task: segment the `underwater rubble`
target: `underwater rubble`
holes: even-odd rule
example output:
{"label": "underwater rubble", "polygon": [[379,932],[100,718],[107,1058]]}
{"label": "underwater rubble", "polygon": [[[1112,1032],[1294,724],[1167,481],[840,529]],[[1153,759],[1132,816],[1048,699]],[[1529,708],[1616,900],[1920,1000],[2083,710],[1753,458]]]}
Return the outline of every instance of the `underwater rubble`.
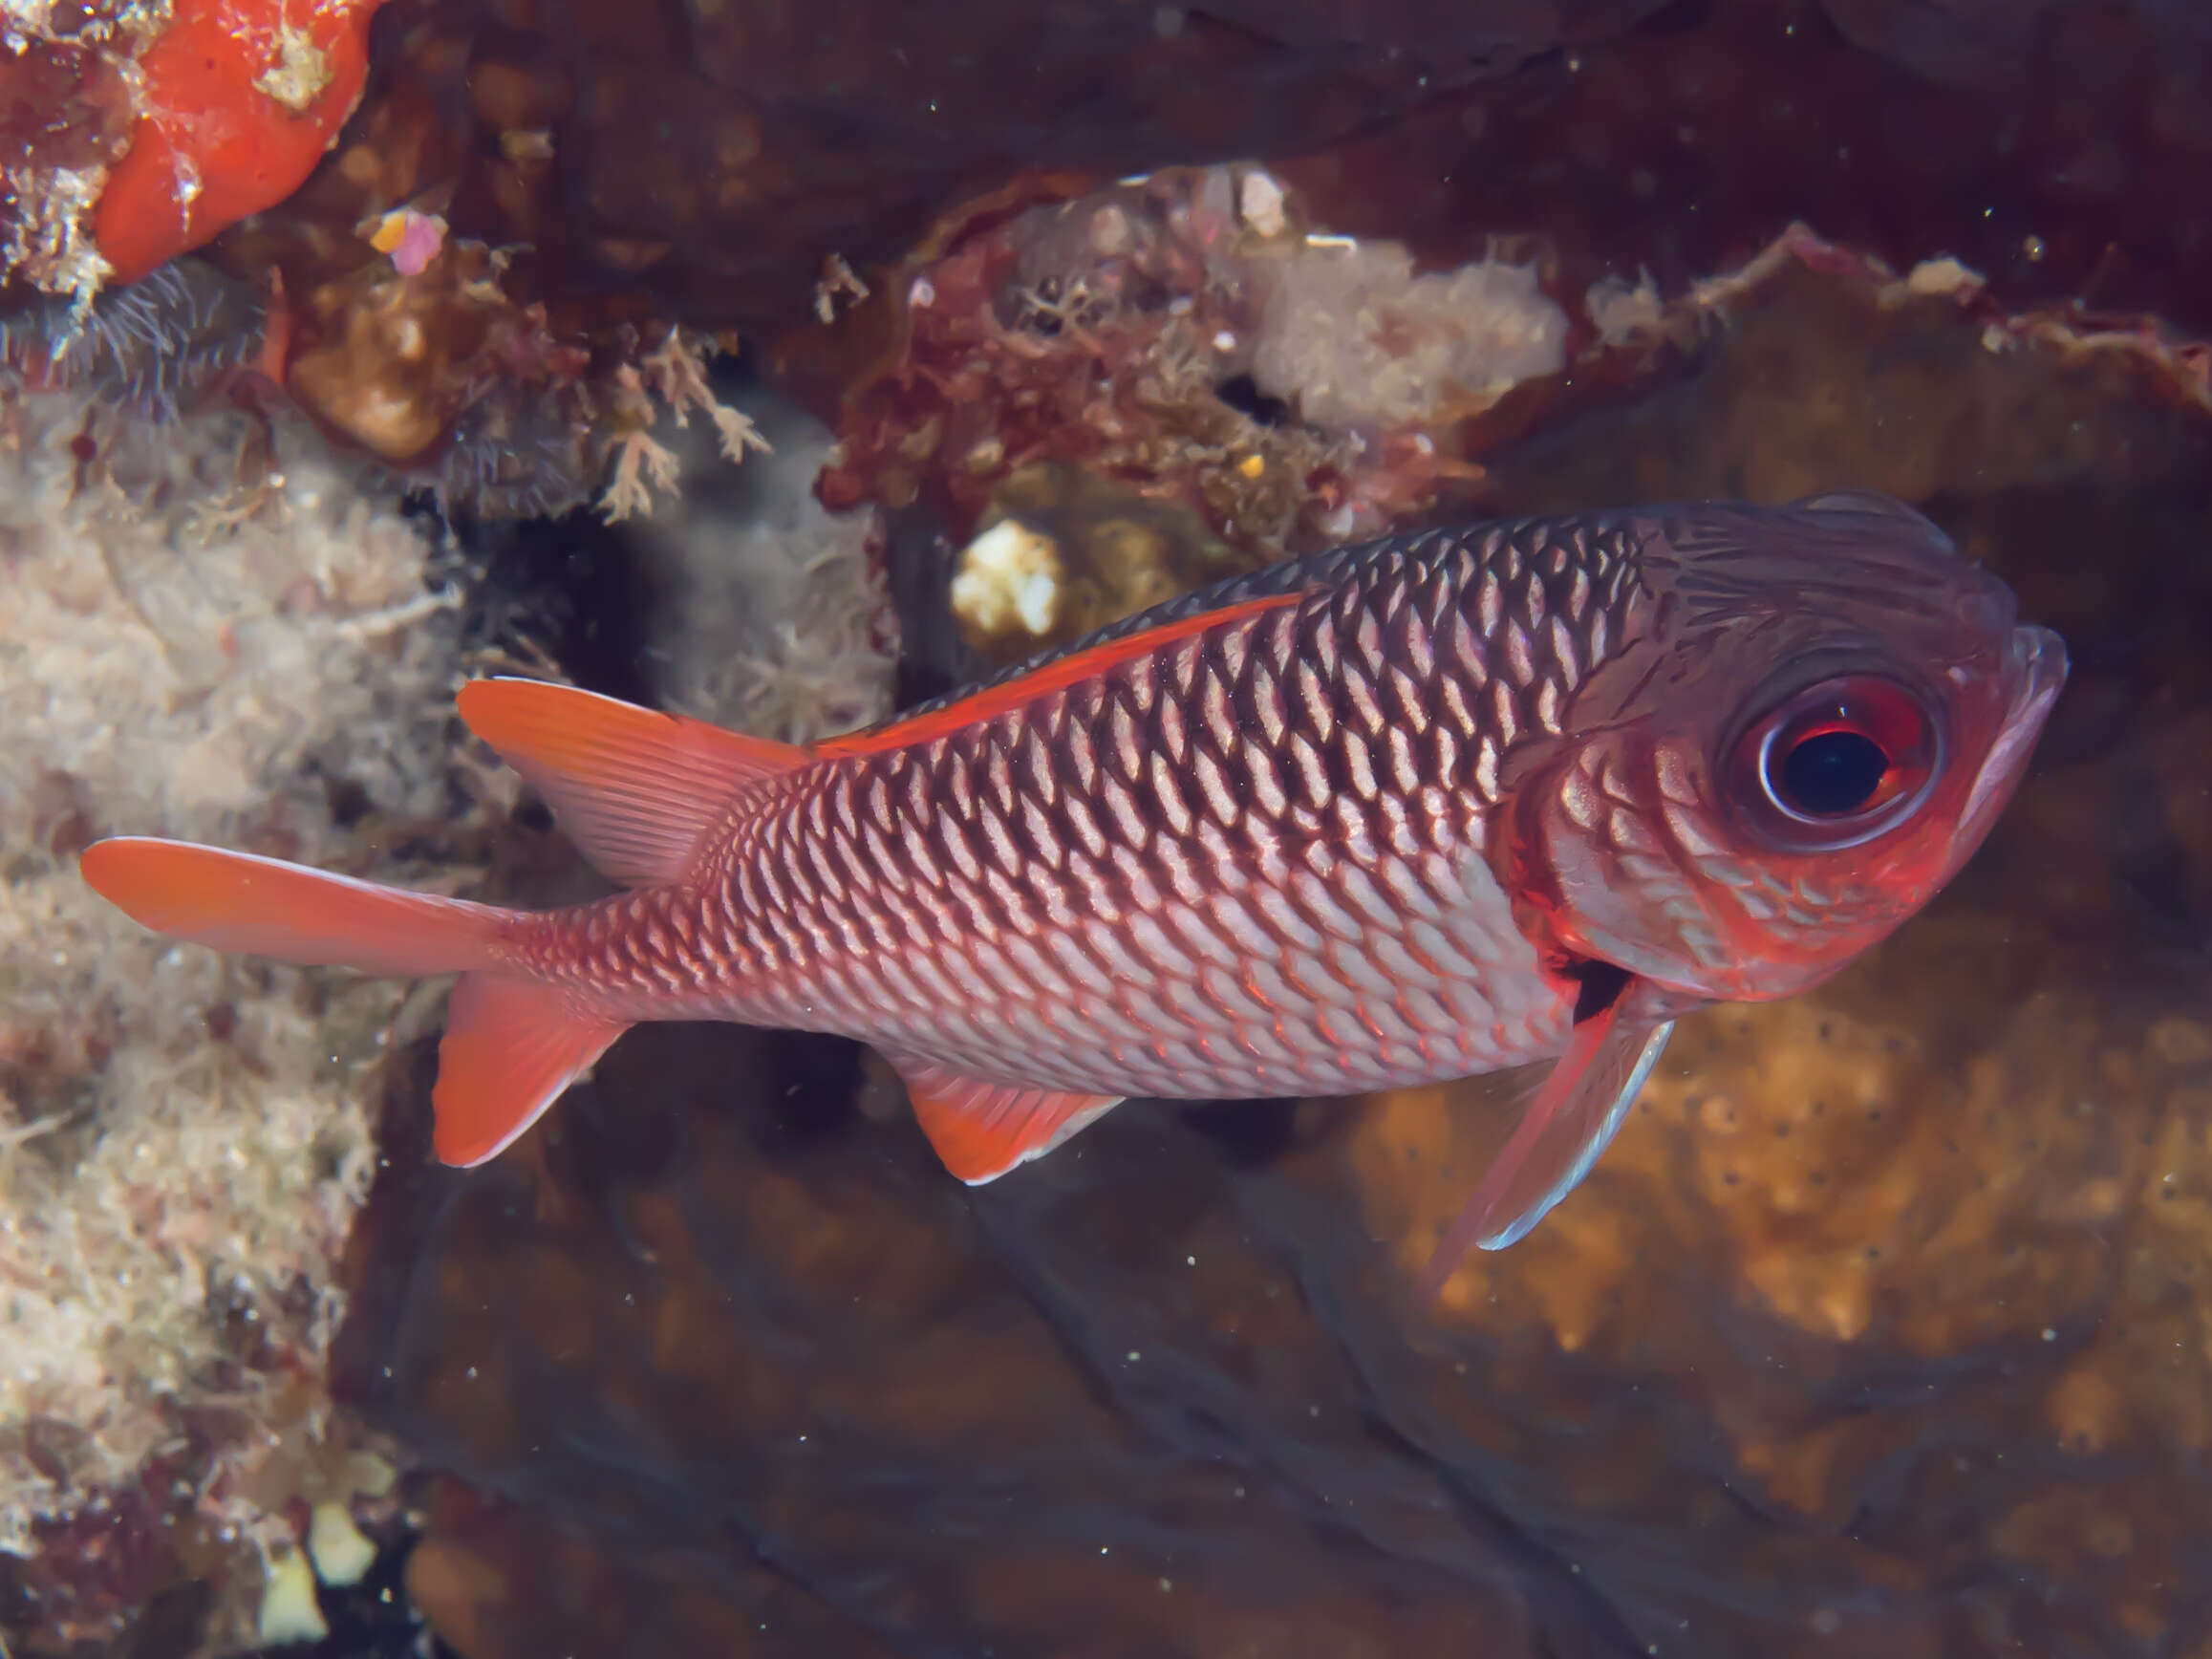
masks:
{"label": "underwater rubble", "polygon": [[[0,1549],[29,1561],[0,1564],[0,1584],[27,1577],[54,1627],[97,1638],[175,1570],[150,1565],[164,1528],[204,1531],[206,1569],[221,1563],[220,1538],[272,1548],[268,1513],[300,1492],[343,1491],[358,1435],[331,1423],[319,1369],[345,1299],[333,1270],[376,1161],[365,1080],[406,1020],[404,988],[180,954],[118,920],[77,879],[75,854],[93,838],[123,827],[220,837],[270,851],[432,884],[466,881],[468,821],[512,799],[512,786],[453,750],[440,704],[463,672],[457,598],[426,585],[438,550],[390,492],[294,442],[279,473],[254,422],[232,417],[171,432],[58,393],[9,401],[0,499],[8,604],[0,608],[0,835],[8,873],[0,938]],[[44,1544],[75,1539],[78,1562]]]}
{"label": "underwater rubble", "polygon": [[865,303],[960,202],[1083,196],[1147,169],[1264,157],[1335,233],[1405,244],[1428,273],[1479,263],[1492,238],[1540,234],[1568,291],[1646,271],[1669,294],[1738,265],[1792,219],[1901,269],[1943,251],[1990,277],[2015,310],[2066,301],[2212,328],[2203,260],[2212,216],[2193,180],[2212,147],[2212,17],[2191,0],[2027,0],[2014,6],[1844,0],[1626,0],[1150,8],[1075,0],[1041,34],[1026,5],[966,6],[957,24],[865,0],[789,12],[747,4],[642,18],[633,6],[440,0],[326,0],[296,21],[267,0],[25,0],[0,45],[0,255],[16,306],[10,358],[54,349],[101,291],[192,252],[270,311],[252,357],[259,379],[349,443],[478,511],[548,513],[607,485],[606,424],[634,429],[624,381],[680,327],[699,349],[738,331],[793,358],[825,358],[814,412],[826,419],[886,324]]}
{"label": "underwater rubble", "polygon": [[[1486,5],[1120,7],[977,8],[955,26],[856,1],[809,11],[338,0],[307,12],[95,0],[9,10],[0,328],[0,1651],[515,1654],[1026,1652],[2190,1654],[2212,1646],[2212,290],[2205,287],[2212,22],[2187,0]],[[1926,915],[1819,992],[1689,1020],[1604,1164],[1537,1233],[1414,1306],[1405,1287],[1493,1148],[1493,1090],[1472,1084],[1352,1100],[1134,1108],[1019,1177],[969,1193],[943,1177],[881,1063],[841,1043],[724,1028],[640,1029],[507,1156],[466,1175],[434,1166],[425,1130],[437,993],[165,947],[105,909],[75,878],[75,851],[112,830],[186,834],[437,890],[547,904],[592,891],[577,858],[450,715],[461,679],[504,665],[800,740],[848,727],[1216,577],[1310,549],[1440,518],[1716,494],[1774,501],[1849,485],[1917,502],[2069,639],[2077,666],[2027,786],[1983,854]],[[283,142],[196,151],[233,103]]]}
{"label": "underwater rubble", "polygon": [[[518,789],[484,750],[454,743],[451,694],[474,671],[545,667],[545,648],[591,629],[522,580],[497,585],[436,515],[410,509],[372,467],[332,460],[311,428],[223,409],[162,421],[144,405],[44,391],[7,404],[0,524],[9,602],[0,617],[0,707],[11,738],[0,774],[7,880],[0,975],[0,1637],[19,1651],[124,1640],[224,1650],[316,1628],[308,1562],[333,1582],[312,1540],[358,1520],[388,1541],[400,1524],[394,1448],[333,1412],[324,1366],[347,1302],[338,1264],[379,1157],[374,1079],[394,1045],[436,1024],[438,1002],[401,985],[173,951],[100,904],[75,874],[75,853],[96,837],[123,830],[202,837],[446,892],[483,880]],[[642,589],[663,594],[650,690],[673,702],[788,737],[874,718],[889,702],[891,636],[873,610],[870,516],[826,514],[809,491],[828,436],[763,394],[785,459],[693,491],[680,514],[599,533],[641,539],[621,554]],[[695,460],[717,440],[703,423],[661,435]]]}
{"label": "underwater rubble", "polygon": [[[1542,288],[1536,264],[1489,259],[1448,272],[1416,274],[1399,244],[1356,242],[1310,230],[1274,177],[1261,167],[1172,169],[1077,199],[939,231],[943,248],[907,262],[885,287],[895,351],[844,394],[837,458],[820,481],[826,504],[924,506],[956,540],[1010,524],[1048,546],[993,574],[989,540],[954,578],[954,597],[974,642],[1006,660],[1064,640],[1207,581],[1298,552],[1371,536],[1431,509],[1451,483],[1481,475],[1449,453],[1451,431],[1523,382],[1556,375],[1565,365],[1569,315]],[[1149,531],[1085,509],[1108,502],[1102,481],[1158,502]],[[1028,614],[992,598],[1019,573],[1053,591]]]}

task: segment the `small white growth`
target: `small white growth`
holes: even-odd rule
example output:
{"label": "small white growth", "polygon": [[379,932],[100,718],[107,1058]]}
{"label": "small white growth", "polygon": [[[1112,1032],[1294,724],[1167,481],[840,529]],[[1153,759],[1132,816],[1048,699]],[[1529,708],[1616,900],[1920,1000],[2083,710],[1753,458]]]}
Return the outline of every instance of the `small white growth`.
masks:
{"label": "small white growth", "polygon": [[53,0],[0,0],[0,19],[5,21],[9,38],[8,49],[11,54],[18,55],[26,49],[29,39],[48,36]]}
{"label": "small white growth", "polygon": [[251,84],[293,115],[305,115],[333,79],[329,54],[317,46],[304,29],[287,22],[277,32],[278,58]]}
{"label": "small white growth", "polygon": [[655,489],[674,494],[682,469],[676,453],[655,440],[651,432],[663,404],[678,429],[686,428],[693,411],[707,416],[717,434],[721,458],[740,463],[751,450],[768,454],[771,447],[750,416],[715,399],[705,377],[705,354],[678,329],[672,329],[661,344],[635,364],[618,364],[612,377],[613,471],[598,510],[610,523],[651,513]]}
{"label": "small white growth", "polygon": [[1304,420],[1327,430],[1385,429],[1428,421],[1450,410],[1463,414],[1496,399],[1523,380],[1558,372],[1564,365],[1568,317],[1541,290],[1535,267],[1485,261],[1446,272],[1414,276],[1412,255],[1401,245],[1380,241],[1326,248],[1311,239],[1274,274],[1251,369],[1259,391],[1294,403]]}
{"label": "small white growth", "polygon": [[1929,297],[1967,296],[1985,288],[1987,284],[1983,275],[1949,255],[1919,262],[1907,274],[1904,287],[1912,295]]}
{"label": "small white growth", "polygon": [[376,1547],[355,1525],[347,1503],[327,1501],[315,1505],[311,1514],[308,1545],[317,1576],[325,1584],[344,1588],[359,1583],[376,1561]]}
{"label": "small white growth", "polygon": [[960,552],[949,593],[954,614],[978,634],[990,638],[1020,631],[1041,638],[1058,622],[1064,573],[1059,550],[1051,538],[1010,517],[981,532]]}
{"label": "small white growth", "polygon": [[1242,218],[1248,228],[1260,237],[1271,239],[1282,234],[1288,227],[1283,188],[1271,175],[1256,169],[1245,174],[1241,183],[1239,205]]}
{"label": "small white growth", "polygon": [[94,211],[107,180],[105,167],[69,169],[26,167],[0,170],[0,184],[15,205],[13,228],[0,248],[0,263],[7,272],[25,276],[45,292],[71,295],[79,316],[88,311],[113,270],[91,233]]}
{"label": "small white growth", "polygon": [[826,326],[834,322],[839,302],[843,301],[849,307],[865,303],[871,291],[842,254],[832,252],[824,261],[824,271],[814,290],[814,308],[818,320]]}
{"label": "small white growth", "polygon": [[289,1549],[271,1558],[256,1620],[256,1635],[263,1646],[321,1641],[331,1633],[317,1604],[314,1578],[302,1553]]}
{"label": "small white growth", "polygon": [[1657,285],[1647,272],[1642,272],[1634,285],[1618,275],[1609,275],[1596,281],[1586,292],[1584,309],[1605,347],[1618,347],[1634,338],[1660,331],[1664,319],[1664,306]]}

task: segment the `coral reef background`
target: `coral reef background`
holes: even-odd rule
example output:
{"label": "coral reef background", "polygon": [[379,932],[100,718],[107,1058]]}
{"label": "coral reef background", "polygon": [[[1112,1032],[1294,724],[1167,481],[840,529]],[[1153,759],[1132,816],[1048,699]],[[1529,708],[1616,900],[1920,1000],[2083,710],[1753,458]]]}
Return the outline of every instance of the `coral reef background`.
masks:
{"label": "coral reef background", "polygon": [[219,419],[173,434],[63,394],[11,400],[0,503],[8,602],[0,611],[0,829],[9,859],[0,925],[0,1548],[32,1553],[34,1521],[98,1507],[135,1529],[181,1504],[215,1530],[269,1540],[269,1499],[299,1485],[297,1438],[323,1436],[321,1390],[296,1381],[318,1370],[343,1300],[331,1272],[376,1162],[365,1087],[401,1017],[404,989],[175,952],[113,916],[75,876],[75,853],[93,837],[126,824],[448,886],[469,879],[468,827],[513,790],[455,754],[441,709],[463,661],[457,593],[429,585],[436,546],[398,510],[397,492],[308,447],[281,477],[260,463],[252,422]]}
{"label": "coral reef background", "polygon": [[[777,8],[94,2],[10,8],[0,52],[0,1640],[11,1654],[225,1652],[308,1641],[328,1655],[974,1652],[2146,1654],[2212,1652],[2212,289],[2205,286],[2212,23],[2188,0],[1211,6],[969,7],[953,22],[863,0]],[[1615,1150],[1540,1232],[1415,1306],[1403,1286],[1495,1140],[1494,1089],[1124,1110],[1060,1155],[973,1194],[941,1176],[888,1071],[844,1044],[727,1029],[641,1029],[506,1158],[462,1175],[429,1159],[426,1066],[442,995],[164,947],[83,891],[74,855],[114,830],[202,837],[417,886],[545,904],[597,891],[545,815],[449,718],[453,687],[483,669],[543,673],[795,740],[848,727],[1232,570],[1434,518],[1718,494],[1775,500],[1854,485],[1915,500],[2068,637],[2077,666],[2025,791],[1983,854],[1925,916],[1815,995],[1688,1022]]]}
{"label": "coral reef background", "polygon": [[1994,351],[1961,302],[1793,266],[1741,305],[1696,377],[1492,456],[1514,506],[1734,490],[1775,499],[1820,479],[1911,489],[2075,643],[2077,675],[2026,792],[1982,858],[1926,915],[1831,986],[1786,1003],[1699,1016],[1587,1189],[1519,1247],[1464,1268],[1432,1311],[1404,1288],[1495,1141],[1481,1085],[1324,1103],[1127,1109],[1023,1179],[955,1193],[909,1123],[874,1121],[868,1065],[841,1045],[718,1029],[640,1032],[520,1155],[483,1177],[395,1166],[363,1224],[382,1267],[341,1347],[341,1394],[446,1469],[409,1583],[463,1652],[524,1656],[558,1640],[609,1655],[725,1646],[748,1652],[999,1650],[1773,1654],[2188,1653],[2212,1636],[2204,1196],[2212,1192],[2211,701],[2208,428],[2117,355]]}

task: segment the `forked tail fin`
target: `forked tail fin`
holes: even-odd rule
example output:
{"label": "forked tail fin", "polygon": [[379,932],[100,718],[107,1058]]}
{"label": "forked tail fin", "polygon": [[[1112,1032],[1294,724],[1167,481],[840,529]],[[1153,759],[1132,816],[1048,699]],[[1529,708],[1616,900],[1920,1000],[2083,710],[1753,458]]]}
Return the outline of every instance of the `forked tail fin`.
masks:
{"label": "forked tail fin", "polygon": [[513,1142],[628,1026],[559,988],[498,972],[500,937],[513,913],[466,901],[407,892],[248,854],[173,841],[126,837],[97,842],[82,855],[81,873],[92,887],[140,923],[161,934],[225,951],[257,954],[302,965],[335,965],[387,976],[422,977],[458,972],[434,1096],[436,1151],[448,1165],[482,1164]]}
{"label": "forked tail fin", "polygon": [[509,913],[485,905],[396,889],[264,857],[182,842],[119,836],[96,843],[83,853],[80,869],[89,885],[141,924],[161,934],[228,952],[260,955],[301,965],[335,965],[384,976],[423,977],[486,966],[495,961],[499,935]]}

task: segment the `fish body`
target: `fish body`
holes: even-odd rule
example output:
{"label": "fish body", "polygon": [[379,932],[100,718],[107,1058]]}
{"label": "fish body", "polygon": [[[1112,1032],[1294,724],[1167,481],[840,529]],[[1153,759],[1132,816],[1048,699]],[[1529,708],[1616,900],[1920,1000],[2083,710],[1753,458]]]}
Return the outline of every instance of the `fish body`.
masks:
{"label": "fish body", "polygon": [[[1576,988],[1549,973],[1487,860],[1504,758],[1521,735],[1555,726],[1587,639],[1632,626],[1638,594],[1611,528],[1580,538],[1572,528],[1549,544],[1431,536],[1281,570],[1210,597],[1220,619],[1007,710],[895,743],[827,744],[821,759],[765,783],[684,883],[612,900],[582,934],[569,915],[537,918],[514,941],[532,972],[645,1018],[683,1015],[837,1032],[959,1072],[1072,1090],[1195,1099],[1349,1092],[1492,1070],[1557,1055],[1564,1045]],[[1527,639],[1529,603],[1585,631],[1560,659],[1563,628]]]}
{"label": "fish body", "polygon": [[1052,1148],[1126,1095],[1211,1098],[1346,1093],[1557,1061],[1438,1260],[1517,1238],[1588,1171],[1683,1012],[1714,1001],[1782,997],[1827,977],[1922,906],[1981,841],[2016,781],[2066,671],[2056,636],[2016,624],[2011,595],[1915,512],[1886,499],[1847,493],[1774,509],[1717,504],[1507,522],[1391,538],[1281,564],[1174,602],[872,730],[792,749],[559,686],[494,679],[463,688],[462,718],[544,794],[587,856],[630,890],[589,905],[531,915],[378,889],[234,853],[124,838],[87,851],[87,878],[149,926],[224,947],[395,973],[460,972],[437,1094],[440,1156],[475,1163],[504,1148],[632,1023],[711,1018],[837,1033],[873,1045],[903,1073],[924,1128],[954,1173],[979,1181]]}

